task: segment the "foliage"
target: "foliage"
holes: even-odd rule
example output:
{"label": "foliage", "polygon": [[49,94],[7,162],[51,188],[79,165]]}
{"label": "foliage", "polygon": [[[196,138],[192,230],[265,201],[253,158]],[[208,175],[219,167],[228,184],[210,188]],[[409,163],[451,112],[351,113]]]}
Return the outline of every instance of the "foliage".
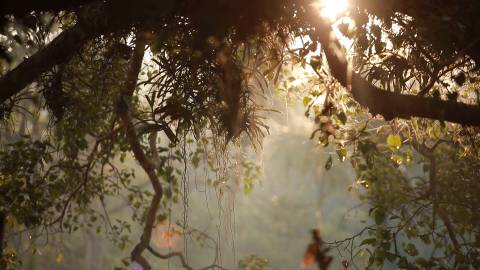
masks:
{"label": "foliage", "polygon": [[[374,222],[354,237],[361,241],[355,246],[360,254],[367,254],[369,261],[367,268],[383,265],[386,261],[396,264],[398,268],[417,269],[431,268],[442,269],[460,268],[465,269],[478,267],[478,243],[477,227],[478,199],[474,194],[478,193],[477,172],[478,160],[471,156],[461,156],[463,152],[457,145],[446,142],[439,142],[430,148],[411,142],[397,149],[391,147],[392,137],[383,144],[374,141],[379,135],[374,135],[360,142],[357,153],[352,157],[352,163],[357,172],[356,189],[361,199],[367,201],[371,207],[369,213]],[[352,239],[344,242],[348,245]]]}
{"label": "foliage", "polygon": [[[228,143],[240,142],[243,134],[257,147],[268,130],[261,114],[266,110],[260,102],[268,87],[287,92],[299,89],[295,76],[285,75],[289,68],[307,68],[312,71],[305,76],[307,90],[302,92],[306,113],[318,126],[311,136],[323,146],[332,146],[340,161],[351,160],[363,190],[360,195],[373,206],[371,214],[375,224],[365,229],[371,234],[360,246],[369,245],[370,267],[388,260],[402,267],[477,267],[477,207],[478,120],[475,113],[479,104],[478,81],[479,74],[478,15],[480,4],[473,0],[446,2],[437,7],[436,1],[357,1],[351,4],[348,19],[331,26],[319,17],[311,1],[168,1],[164,3],[142,0],[134,4],[123,1],[84,1],[82,6],[34,7],[28,12],[13,5],[2,11],[2,33],[0,55],[5,75],[0,79],[1,115],[4,120],[0,170],[0,213],[12,221],[13,229],[54,228],[71,232],[83,226],[101,228],[101,222],[110,223],[108,215],[91,206],[99,201],[103,207],[108,197],[124,195],[133,209],[132,220],[145,223],[145,231],[137,248],[146,250],[154,221],[163,221],[173,205],[181,200],[180,184],[189,161],[197,168],[203,155],[207,164],[214,171],[223,164],[213,162],[226,157]],[[131,150],[155,188],[153,194],[135,184],[136,173],[123,165]],[[129,239],[118,236],[130,230],[130,224],[120,220],[108,230],[124,249]],[[244,192],[249,193],[260,171],[251,164],[245,163]],[[442,254],[425,257],[416,246],[421,242]],[[348,56],[338,42],[338,37],[347,38],[352,45]],[[422,106],[394,103],[385,105],[387,96],[392,101],[413,100]],[[194,151],[188,153],[185,146],[195,140],[199,143]],[[227,181],[220,178],[211,182],[216,189]],[[333,167],[334,161],[331,156],[325,165],[327,170]],[[290,43],[302,40],[300,48],[291,48]],[[424,167],[424,175],[415,171],[419,164]],[[402,252],[397,245],[397,236],[402,238]],[[23,58],[27,58],[18,67],[8,70]],[[30,132],[24,131],[28,125],[34,127]],[[257,259],[250,257],[244,266]],[[349,59],[353,69],[349,68],[345,59]],[[202,146],[213,145],[208,151]],[[369,107],[372,116],[362,106]],[[384,120],[376,119],[377,112]]]}
{"label": "foliage", "polygon": [[267,259],[254,255],[250,255],[239,261],[239,269],[248,270],[262,270],[269,269],[269,264]]}

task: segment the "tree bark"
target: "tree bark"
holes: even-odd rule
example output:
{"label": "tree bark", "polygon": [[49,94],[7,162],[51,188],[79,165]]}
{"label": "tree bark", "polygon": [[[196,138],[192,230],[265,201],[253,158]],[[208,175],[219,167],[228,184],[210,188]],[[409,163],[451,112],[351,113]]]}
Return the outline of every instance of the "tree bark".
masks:
{"label": "tree bark", "polygon": [[138,76],[140,72],[146,44],[145,40],[137,33],[137,41],[133,55],[127,75],[126,86],[118,102],[118,115],[125,131],[127,140],[131,148],[135,158],[148,176],[154,190],[154,194],[147,212],[144,228],[141,237],[140,242],[136,245],[131,253],[131,257],[132,261],[139,263],[144,270],[150,270],[151,266],[147,260],[142,254],[150,245],[150,241],[161,199],[163,195],[163,190],[159,179],[156,172],[155,165],[148,158],[142,148],[136,131],[129,114],[129,107],[127,102],[133,94],[137,84]]}
{"label": "tree bark", "polygon": [[[175,4],[173,0],[157,3],[153,0],[139,0],[134,3],[129,1],[94,2],[85,6],[80,14],[78,24],[64,32],[51,43],[2,77],[0,79],[0,104],[4,102],[18,93],[46,71],[58,64],[66,62],[89,40],[97,36],[143,24],[148,21],[159,20],[172,9]],[[480,106],[453,101],[446,101],[434,98],[411,95],[407,95],[385,91],[369,83],[356,73],[351,71],[337,39],[331,33],[331,25],[316,16],[313,22],[317,27],[317,35],[327,58],[333,76],[344,86],[349,88],[354,99],[361,105],[369,109],[372,114],[380,114],[388,120],[395,118],[409,119],[413,117],[427,118],[473,126],[480,126]]]}
{"label": "tree bark", "polygon": [[0,104],[4,102],[18,93],[33,82],[43,73],[54,67],[56,65],[68,62],[74,54],[80,50],[86,42],[98,36],[132,28],[134,25],[146,23],[152,21],[159,20],[169,13],[175,3],[173,0],[163,1],[159,4],[155,4],[153,0],[140,0],[135,2],[127,1],[94,2],[82,8],[78,15],[78,20],[77,24],[63,32],[50,43],[0,78]]}
{"label": "tree bark", "polygon": [[318,39],[322,45],[322,49],[326,56],[331,73],[341,85],[349,89],[354,99],[362,106],[368,108],[373,115],[382,115],[387,121],[396,118],[409,119],[412,117],[418,117],[446,121],[459,124],[473,126],[480,126],[480,106],[467,104],[454,101],[446,101],[434,98],[402,94],[383,90],[369,83],[358,74],[352,70],[347,61],[342,48],[338,40],[332,32],[331,26],[326,22],[319,19],[320,22],[316,32]]}

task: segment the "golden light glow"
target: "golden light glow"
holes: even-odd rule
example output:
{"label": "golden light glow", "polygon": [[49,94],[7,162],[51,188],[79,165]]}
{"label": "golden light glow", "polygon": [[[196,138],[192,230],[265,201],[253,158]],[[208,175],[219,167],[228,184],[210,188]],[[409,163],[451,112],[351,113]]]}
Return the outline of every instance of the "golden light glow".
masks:
{"label": "golden light glow", "polygon": [[349,4],[348,5],[348,0],[318,0],[318,5],[315,5],[319,8],[321,16],[327,18],[331,21],[334,21],[340,17],[345,13],[348,8]]}
{"label": "golden light glow", "polygon": [[152,232],[152,238],[151,240],[155,247],[159,249],[164,249],[166,248],[175,250],[179,249],[179,245],[182,239],[181,230],[178,225],[167,223],[169,222],[164,222],[156,225]]}

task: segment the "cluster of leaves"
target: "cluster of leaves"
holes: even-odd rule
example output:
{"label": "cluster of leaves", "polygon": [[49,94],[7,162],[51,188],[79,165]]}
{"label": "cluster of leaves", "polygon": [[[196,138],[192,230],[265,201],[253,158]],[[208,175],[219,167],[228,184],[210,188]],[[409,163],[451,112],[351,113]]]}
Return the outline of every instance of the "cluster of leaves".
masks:
{"label": "cluster of leaves", "polygon": [[411,142],[403,146],[398,135],[390,135],[384,138],[387,144],[368,139],[360,143],[358,153],[351,159],[357,173],[357,184],[360,197],[371,205],[370,213],[375,224],[366,228],[367,236],[358,246],[369,258],[368,267],[383,265],[387,261],[396,264],[398,268],[417,269],[431,268],[442,269],[458,268],[463,269],[479,267],[478,254],[478,196],[474,195],[478,192],[477,172],[478,162],[475,156],[462,156],[462,150],[457,145],[449,143],[439,143],[430,148]]}
{"label": "cluster of leaves", "polygon": [[[198,140],[211,132],[216,143],[224,145],[244,132],[254,141],[264,135],[264,127],[258,113],[262,108],[256,104],[254,87],[263,88],[265,77],[276,84],[285,61],[296,61],[283,56],[289,40],[309,35],[315,41],[310,10],[311,1],[285,0],[265,0],[261,1],[180,1],[171,14],[148,22],[136,20],[137,37],[146,40],[151,61],[143,66],[138,90],[127,100],[141,146],[151,159],[166,188],[163,206],[179,200],[179,176],[183,172],[174,166],[186,162],[186,153],[178,148],[180,142],[190,136]],[[0,209],[24,226],[46,225],[59,221],[62,228],[75,230],[79,214],[88,215],[91,224],[98,219],[90,203],[97,198],[104,202],[105,196],[114,196],[126,190],[129,203],[137,210],[145,209],[150,194],[132,185],[133,172],[118,169],[113,160],[124,161],[129,148],[116,115],[117,107],[126,77],[126,68],[132,55],[132,27],[100,36],[84,45],[82,51],[65,63],[58,65],[42,76],[38,89],[26,91],[49,110],[54,121],[50,133],[38,140],[23,140],[7,146],[2,153],[6,160],[2,166],[2,186],[13,194],[20,192],[26,196],[7,196]],[[473,0],[455,1],[436,9],[434,1],[392,1],[364,0],[352,4],[351,17],[356,25],[338,28],[342,33],[353,40],[355,69],[369,81],[387,91],[405,94],[429,95],[438,99],[460,100],[469,104],[478,104],[478,94],[475,90],[478,74],[477,15],[480,5]],[[341,162],[352,156],[368,198],[376,209],[372,212],[377,225],[373,260],[379,263],[390,254],[392,232],[387,226],[383,226],[391,213],[399,217],[400,224],[413,221],[408,215],[419,201],[429,200],[431,212],[436,212],[440,189],[420,200],[407,197],[425,188],[430,181],[411,181],[401,169],[417,155],[422,155],[418,149],[403,149],[401,137],[413,144],[422,145],[432,139],[450,141],[455,153],[468,159],[462,166],[469,169],[476,166],[478,129],[417,119],[390,123],[374,122],[355,104],[347,91],[341,91],[323,66],[324,56],[316,56],[307,61],[309,53],[316,52],[319,43],[308,41],[299,49],[296,62],[303,66],[310,62],[318,80],[303,100],[309,114],[319,126],[314,134],[322,145],[334,144]],[[8,49],[0,49],[0,57],[12,62],[8,53],[12,47],[41,47],[49,36],[55,33],[53,26],[61,27],[64,19],[47,14],[31,13],[18,23],[12,16],[9,22],[0,22],[0,26],[10,24],[6,40],[0,40]],[[470,259],[473,253],[456,248],[455,263],[475,265],[476,261]],[[463,169],[451,178],[463,176],[456,187],[461,191],[473,184],[467,169]],[[371,143],[367,135],[374,130],[380,134],[387,126],[392,127],[391,137],[379,136]],[[455,209],[443,210],[450,219],[459,219],[464,215]],[[431,165],[425,172],[435,171],[439,188],[447,172],[433,170]],[[138,7],[153,7],[142,14],[148,15],[157,11],[158,5],[148,6],[142,0]],[[379,141],[387,141],[387,153],[375,150]],[[412,256],[416,254],[413,243],[406,245],[405,252]],[[19,104],[17,99],[12,106],[2,106],[2,116]],[[452,258],[448,243],[440,247],[448,258]],[[74,26],[77,22],[67,13],[61,13]],[[433,256],[429,263],[448,264]],[[40,191],[49,201],[37,201]],[[446,196],[446,200],[454,206],[456,198]],[[425,216],[422,224],[436,224]],[[135,212],[134,219],[142,220],[144,216]],[[465,224],[456,224],[461,235],[465,235],[461,229]],[[201,153],[191,158],[195,165]],[[330,158],[324,167],[330,168],[333,162]],[[249,189],[253,181],[248,180],[245,185]],[[448,228],[443,234],[452,238]],[[407,205],[404,210],[398,210],[399,205]],[[247,173],[256,172],[247,166]],[[157,136],[162,131],[167,138]]]}
{"label": "cluster of leaves", "polygon": [[245,194],[249,194],[253,190],[255,183],[259,182],[260,181],[261,173],[261,167],[255,163],[250,161],[243,161],[241,165],[244,169],[243,176],[244,174],[243,181],[243,190]]}
{"label": "cluster of leaves", "polygon": [[[10,221],[8,235],[40,227],[44,227],[47,234],[59,231],[73,232],[82,227],[96,227],[97,233],[104,230],[124,246],[128,238],[119,235],[129,232],[129,225],[120,220],[111,222],[103,209],[94,206],[99,202],[105,209],[108,197],[116,196],[124,192],[128,193],[129,203],[135,208],[141,208],[148,204],[149,192],[131,184],[135,174],[130,168],[119,168],[117,159],[124,161],[128,148],[123,138],[113,124],[115,120],[113,105],[118,97],[119,81],[125,76],[120,62],[111,62],[116,58],[95,56],[92,52],[100,50],[107,54],[115,49],[109,44],[98,42],[85,47],[84,51],[69,64],[59,67],[42,78],[42,85],[38,90],[44,93],[44,99],[32,92],[28,98],[17,104],[20,109],[13,112],[9,126],[20,126],[20,129],[7,130],[8,123],[4,123],[3,137],[1,182],[2,198],[0,205],[1,211]],[[49,114],[43,110],[43,103],[50,113],[50,120],[43,119]],[[34,126],[32,130],[25,131],[25,126]],[[106,69],[111,72],[102,75],[100,71]],[[27,132],[23,137],[15,133],[23,130],[20,134]],[[101,226],[110,223],[109,227]]]}
{"label": "cluster of leaves", "polygon": [[[359,255],[367,257],[367,268],[379,267],[384,264],[393,264],[402,269],[442,269],[478,267],[478,225],[476,221],[478,209],[476,202],[479,197],[473,194],[479,191],[475,176],[478,164],[478,153],[475,146],[476,136],[475,128],[467,128],[441,122],[417,119],[387,122],[372,118],[351,102],[339,89],[334,97],[335,105],[345,109],[349,119],[343,123],[334,115],[327,118],[320,113],[317,119],[324,116],[323,122],[317,120],[320,145],[327,146],[333,142],[339,160],[343,161],[349,158],[358,175],[350,190],[356,190],[361,200],[368,203],[373,224],[365,227],[359,234],[342,242],[352,255],[351,262]],[[307,110],[319,106],[314,111],[321,111],[327,104],[315,103],[308,98]],[[322,127],[322,123],[335,123],[335,132],[328,135]],[[334,166],[334,160],[331,156],[324,166],[328,170]],[[353,241],[363,239],[354,246]],[[325,94],[315,96],[324,99]],[[327,143],[323,143],[327,137]]]}
{"label": "cluster of leaves", "polygon": [[[369,81],[381,85],[384,90],[406,93],[436,96],[456,100],[458,96],[464,101],[471,102],[470,97],[476,95],[467,89],[457,89],[466,82],[466,77],[470,75],[473,81],[477,70],[474,64],[478,58],[478,46],[473,36],[476,32],[475,14],[480,7],[475,1],[465,0],[447,4],[438,7],[433,2],[403,1],[391,1],[387,3],[381,3],[377,1],[360,1],[351,12],[351,17],[355,25],[355,31],[341,31],[354,41],[354,55],[355,65],[359,70]],[[468,5],[468,12],[462,11]],[[449,35],[437,33],[453,33]]]}
{"label": "cluster of leaves", "polygon": [[239,269],[246,270],[265,270],[270,269],[268,260],[259,256],[254,255],[250,255],[248,256],[247,256],[243,259],[239,261]]}
{"label": "cluster of leaves", "polygon": [[[347,93],[333,84],[333,91],[312,91],[303,99],[309,115],[314,111],[313,117],[318,124],[318,130],[311,136],[319,139],[322,145],[334,144],[340,161],[350,157],[357,174],[357,179],[352,187],[358,187],[360,197],[371,205],[370,211],[374,224],[366,227],[357,237],[367,232],[367,236],[358,246],[359,252],[350,254],[367,254],[369,268],[393,262],[398,268],[417,269],[433,268],[444,269],[458,268],[465,269],[478,267],[477,205],[478,196],[473,195],[478,189],[475,173],[478,162],[477,139],[479,129],[423,119],[399,120],[388,122],[373,119],[355,104]],[[430,9],[433,2],[403,1],[357,1],[350,13],[353,23],[346,21],[338,26],[339,33],[353,42],[350,52],[356,70],[371,83],[385,90],[401,94],[426,95],[453,102],[460,101],[470,104],[478,104],[476,89],[477,65],[477,45],[470,35],[474,29],[475,20],[470,12],[460,12],[460,7],[467,5],[473,10],[478,10],[478,4],[470,1],[460,1],[449,4],[448,8]],[[324,61],[321,57],[310,62],[318,75],[323,77],[323,72],[319,64]],[[456,32],[454,35],[439,35],[439,30]],[[324,166],[329,170],[334,163],[331,157]],[[346,241],[347,248],[354,249],[351,241],[354,237]]]}
{"label": "cluster of leaves", "polygon": [[0,265],[2,268],[3,269],[8,270],[12,270],[16,268],[19,264],[19,263],[16,252],[12,250],[7,250],[0,260]]}
{"label": "cluster of leaves", "polygon": [[[14,219],[16,224],[9,226],[10,232],[23,229],[30,229],[40,226],[53,230],[57,224],[60,231],[73,232],[84,226],[97,228],[97,232],[102,231],[102,224],[108,224],[107,231],[122,249],[130,243],[127,236],[131,231],[130,221],[116,220],[115,225],[110,221],[106,207],[109,197],[124,195],[133,210],[133,221],[143,222],[151,193],[141,187],[135,179],[139,175],[129,168],[122,168],[131,161],[127,153],[130,149],[117,118],[117,106],[126,78],[127,67],[132,54],[131,33],[121,33],[95,39],[84,46],[81,51],[67,63],[60,65],[43,75],[37,88],[30,89],[22,102],[28,104],[11,115],[20,115],[45,108],[49,123],[40,133],[40,140],[23,139],[5,148],[1,154],[8,158],[2,164],[2,186],[9,194],[1,204],[1,212]],[[263,136],[263,125],[256,114],[259,107],[255,106],[251,81],[258,78],[258,67],[267,67],[265,58],[274,53],[267,43],[254,47],[247,44],[233,43],[231,39],[241,33],[229,31],[220,40],[212,34],[203,37],[198,48],[194,45],[199,35],[189,18],[175,17],[176,24],[166,24],[155,30],[143,32],[142,37],[147,41],[151,60],[143,65],[139,80],[139,87],[131,99],[125,101],[130,106],[141,146],[155,165],[156,172],[162,181],[164,193],[161,210],[158,214],[158,222],[163,221],[169,214],[171,204],[181,201],[180,180],[185,172],[181,168],[187,161],[188,153],[181,147],[182,141],[207,137],[222,145],[246,131],[252,141]],[[12,116],[11,125],[19,125]],[[242,69],[252,69],[243,74]],[[95,207],[98,201],[102,209]],[[159,136],[161,131],[167,136]],[[39,121],[34,118],[27,121]]]}

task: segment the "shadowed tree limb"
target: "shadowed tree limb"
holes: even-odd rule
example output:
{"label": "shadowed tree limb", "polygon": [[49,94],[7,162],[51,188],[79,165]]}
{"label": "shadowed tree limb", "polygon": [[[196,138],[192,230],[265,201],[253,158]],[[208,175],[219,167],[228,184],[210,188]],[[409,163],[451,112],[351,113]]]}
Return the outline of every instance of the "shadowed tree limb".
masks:
{"label": "shadowed tree limb", "polygon": [[[183,268],[187,269],[188,270],[194,270],[194,268],[188,264],[185,258],[181,252],[171,252],[167,254],[162,254],[156,251],[150,246],[147,249],[149,250],[151,254],[159,258],[164,259],[169,259],[173,257],[177,257],[179,258]],[[226,270],[227,269],[215,263],[208,266],[199,269],[199,270],[203,270],[216,269]],[[217,256],[218,254],[216,254],[216,258]],[[218,253],[218,249],[217,252]]]}
{"label": "shadowed tree limb", "polygon": [[127,140],[131,148],[135,158],[148,176],[154,190],[154,195],[147,212],[144,228],[141,237],[140,242],[136,245],[131,253],[131,259],[141,265],[144,270],[150,270],[151,267],[147,260],[142,256],[143,251],[149,247],[152,232],[163,193],[161,184],[156,172],[154,164],[150,161],[143,150],[138,138],[138,136],[129,114],[128,102],[131,98],[136,87],[137,79],[141,69],[146,43],[144,39],[137,35],[137,39],[135,47],[128,72],[124,90],[121,95],[118,104],[118,109],[117,113],[125,130]]}
{"label": "shadowed tree limb", "polygon": [[84,44],[88,39],[93,37],[92,33],[88,33],[84,28],[76,24],[75,26],[65,31],[48,45],[36,53],[31,57],[25,60],[15,68],[0,78],[0,103],[4,103],[8,99],[12,97],[26,87],[41,75],[41,74],[50,69],[54,66],[68,61]]}
{"label": "shadowed tree limb", "polygon": [[[163,1],[159,4],[152,0],[140,0],[134,3],[127,1],[94,2],[83,7],[84,12],[80,12],[79,21],[75,26],[67,30],[44,48],[0,78],[0,103],[3,103],[34,81],[44,72],[58,64],[66,62],[89,40],[97,36],[128,28],[150,21],[160,20],[175,5],[174,1]],[[333,76],[344,86],[349,88],[354,99],[361,105],[369,109],[372,114],[380,114],[388,120],[395,118],[409,119],[413,117],[419,117],[447,121],[464,125],[480,126],[480,106],[471,105],[454,101],[444,101],[439,99],[412,95],[407,95],[385,91],[369,83],[358,74],[350,71],[348,63],[336,38],[331,33],[331,25],[316,16],[313,21],[317,27],[316,35],[322,44]]]}
{"label": "shadowed tree limb", "polygon": [[84,45],[88,41],[103,34],[107,34],[131,28],[136,25],[162,19],[165,15],[169,13],[175,3],[171,0],[163,1],[157,4],[152,0],[140,0],[135,2],[129,1],[92,2],[91,4],[85,5],[79,13],[77,23],[72,27],[64,31],[50,43],[30,57],[25,60],[16,67],[8,72],[0,78],[0,104],[17,94],[23,89],[32,83],[43,73],[54,67],[56,65],[68,62]]}
{"label": "shadowed tree limb", "polygon": [[330,24],[319,19],[318,27],[316,33],[318,39],[322,45],[323,52],[325,53],[331,73],[341,85],[349,89],[354,99],[362,106],[368,108],[373,115],[382,115],[387,121],[396,118],[409,119],[412,117],[416,117],[447,121],[449,122],[472,126],[480,126],[480,106],[467,104],[454,101],[446,101],[434,98],[411,95],[407,95],[383,90],[369,83],[358,74],[352,70],[346,58],[343,50],[338,40],[333,33]]}
{"label": "shadowed tree limb", "polygon": [[[152,255],[161,259],[169,259],[175,257],[179,257],[181,263],[183,267],[184,268],[188,270],[193,270],[193,267],[189,265],[186,259],[183,254],[184,253],[178,252],[172,252],[165,254],[163,254],[157,251],[151,246],[150,247],[149,245],[148,250]],[[209,265],[198,269],[201,270],[205,270],[214,269],[225,270],[227,269],[218,264],[219,254],[219,250],[218,243],[210,236],[204,232],[194,229],[193,229],[189,232],[194,232],[199,233],[203,237],[213,242],[215,246],[215,256],[213,262]],[[185,227],[182,228],[185,230]]]}
{"label": "shadowed tree limb", "polygon": [[454,247],[456,252],[460,252],[461,248],[460,244],[457,239],[454,227],[449,217],[442,208],[437,201],[437,162],[436,158],[434,154],[435,148],[446,141],[438,140],[433,147],[429,148],[421,144],[415,145],[415,149],[421,153],[425,157],[430,161],[429,176],[430,190],[429,192],[432,199],[433,207],[433,217],[432,226],[436,225],[435,224],[435,217],[437,213],[438,215],[445,226],[447,230],[448,235]]}
{"label": "shadowed tree limb", "polygon": [[70,28],[64,31],[50,43],[30,57],[26,59],[16,67],[0,78],[0,103],[3,103],[26,87],[39,77],[43,73],[47,71],[56,65],[67,62],[72,56],[82,48],[87,41],[106,31],[108,27],[108,20],[104,4],[100,4],[94,3],[86,7],[80,12],[77,24]]}
{"label": "shadowed tree limb", "polygon": [[187,262],[185,258],[181,252],[173,252],[166,254],[161,254],[153,249],[152,247],[148,246],[147,248],[150,252],[150,253],[159,258],[164,259],[168,259],[174,257],[179,257],[181,263],[183,267],[184,268],[188,270],[194,270]]}

